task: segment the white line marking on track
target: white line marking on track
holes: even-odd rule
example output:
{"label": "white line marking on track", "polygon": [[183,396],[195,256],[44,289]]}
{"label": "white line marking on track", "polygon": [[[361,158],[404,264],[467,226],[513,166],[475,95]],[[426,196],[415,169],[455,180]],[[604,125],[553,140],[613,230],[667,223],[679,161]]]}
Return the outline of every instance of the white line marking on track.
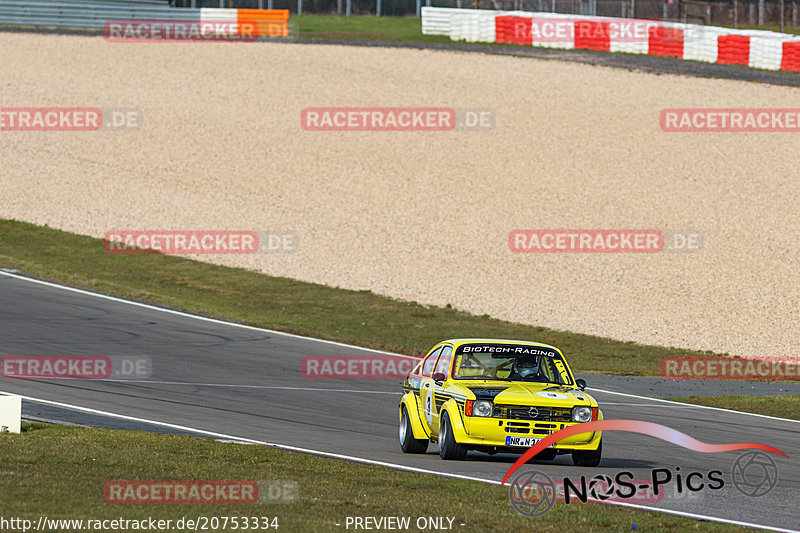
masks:
{"label": "white line marking on track", "polygon": [[696,407],[697,406],[687,404],[683,405],[669,405],[669,406],[657,404],[630,403],[621,402],[602,402],[602,406],[610,405],[621,406],[651,407],[664,408],[670,408],[687,409]]}
{"label": "white line marking on track", "polygon": [[4,395],[19,396],[24,400],[102,416],[106,416],[119,419],[162,427],[209,436],[239,443],[262,445],[290,451],[299,452],[379,466],[385,466],[396,469],[481,482],[487,482],[499,485],[499,481],[490,480],[457,474],[451,474],[391,463],[340,454],[257,440],[215,432],[169,423],[113,413],[75,405],[21,395],[4,391],[0,391]]}
{"label": "white line marking on track", "polygon": [[728,524],[752,528],[756,528],[783,533],[798,533],[798,530],[787,529],[727,519],[720,519],[703,515],[675,510],[659,509],[648,506],[624,502],[608,501],[603,503],[650,511],[655,511],[667,514],[680,516],[690,518],[697,520],[708,520]]}
{"label": "white line marking on track", "polygon": [[360,347],[354,345],[299,335],[217,319],[202,316],[186,312],[171,309],[103,294],[28,277],[6,271],[0,270],[0,275],[63,290],[106,300],[170,314],[217,324],[236,327],[253,331],[258,331],[293,338],[318,342],[365,351],[400,357],[419,359],[418,357]]}
{"label": "white line marking on track", "polygon": [[[205,317],[185,312],[159,307],[154,305],[137,302],[94,292],[36,279],[6,271],[0,270],[0,275],[71,292],[107,300],[193,319],[255,331],[260,331],[283,336],[318,342],[365,351],[399,357],[412,357],[407,355],[360,347],[354,345],[299,335],[222,320]],[[795,420],[727,409],[706,406],[687,404],[656,398],[617,392],[601,389],[590,389],[603,393],[676,405],[690,405],[694,408],[721,411],[739,415],[752,416],[769,419],[796,423],[800,423],[800,420]]]}
{"label": "white line marking on track", "polygon": [[800,423],[800,420],[789,419],[754,413],[745,412],[728,409],[700,405],[690,404],[657,398],[643,396],[600,389],[592,389],[592,390],[603,393],[639,399],[647,400],[669,404],[672,406],[677,406],[718,411],[741,415],[751,416],[768,419],[796,423]]}
{"label": "white line marking on track", "polygon": [[93,380],[93,381],[126,383],[141,384],[155,384],[176,385],[195,386],[214,387],[237,388],[260,389],[294,390],[303,391],[317,391],[347,393],[379,394],[394,395],[402,395],[402,391],[377,391],[365,390],[343,389],[320,388],[304,387],[278,386],[260,385],[215,384],[211,383],[177,382],[145,380],[109,379]]}
{"label": "white line marking on track", "polygon": [[[193,319],[255,331],[260,331],[283,336],[323,343],[375,353],[399,357],[412,357],[407,355],[360,347],[354,345],[299,335],[217,319],[202,316],[125,299],[32,278],[0,269],[0,275],[50,287],[106,300]],[[751,416],[800,424],[800,420],[795,420],[727,409],[706,406],[687,404],[656,398],[617,392],[601,389],[590,389],[599,392],[609,394],[682,406],[689,405],[693,408],[720,411],[745,416]]]}
{"label": "white line marking on track", "polygon": [[[261,445],[289,451],[336,459],[345,460],[373,466],[382,466],[398,470],[449,478],[459,479],[497,485],[502,484],[497,480],[435,471],[386,462],[304,448],[229,435],[168,423],[113,413],[64,403],[41,399],[0,391],[0,394],[19,396],[23,399],[33,402],[104,416],[153,425],[204,435],[237,443]],[[769,526],[674,510],[663,509],[642,505],[619,502],[612,502],[606,501],[601,503],[669,514],[690,518],[747,527],[764,529],[781,533],[800,533],[800,530],[793,530]]]}

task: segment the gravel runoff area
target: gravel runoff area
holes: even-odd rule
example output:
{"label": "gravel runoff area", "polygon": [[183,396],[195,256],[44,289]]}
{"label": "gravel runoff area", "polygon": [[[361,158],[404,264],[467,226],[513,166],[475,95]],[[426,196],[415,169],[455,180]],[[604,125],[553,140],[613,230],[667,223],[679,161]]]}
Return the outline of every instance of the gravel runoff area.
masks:
{"label": "gravel runoff area", "polygon": [[[346,288],[361,289],[428,304],[444,305],[514,321],[640,342],[754,356],[797,357],[800,344],[800,278],[797,248],[800,244],[800,156],[797,133],[663,133],[658,122],[663,108],[720,107],[796,108],[800,89],[744,82],[642,73],[583,64],[444,51],[267,43],[111,44],[98,37],[0,32],[0,103],[3,107],[76,106],[141,109],[145,123],[139,131],[59,132],[0,132],[0,215],[98,237],[113,229],[224,229],[297,231],[300,249],[295,253],[203,256],[198,259]],[[406,132],[311,132],[300,128],[301,109],[324,106],[438,106],[494,109],[496,126],[490,131]],[[520,228],[697,230],[703,234],[704,248],[692,253],[620,254],[513,254],[508,247],[509,231]]]}

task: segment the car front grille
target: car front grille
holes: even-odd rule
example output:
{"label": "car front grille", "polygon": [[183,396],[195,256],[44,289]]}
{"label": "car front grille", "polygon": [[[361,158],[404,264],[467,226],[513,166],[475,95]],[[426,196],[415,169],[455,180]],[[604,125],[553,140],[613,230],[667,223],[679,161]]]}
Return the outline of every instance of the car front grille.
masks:
{"label": "car front grille", "polygon": [[[509,406],[495,405],[493,413],[493,417],[507,419],[561,422],[571,422],[572,410],[568,408],[562,408],[542,407],[534,406],[530,407],[526,406]],[[537,410],[532,414],[531,409]]]}

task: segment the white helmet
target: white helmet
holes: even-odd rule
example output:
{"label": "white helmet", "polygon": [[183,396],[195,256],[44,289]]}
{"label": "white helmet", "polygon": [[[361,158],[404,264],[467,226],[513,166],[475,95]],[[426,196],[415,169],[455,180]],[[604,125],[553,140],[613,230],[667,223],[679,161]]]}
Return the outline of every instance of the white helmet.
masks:
{"label": "white helmet", "polygon": [[524,378],[528,376],[539,374],[540,364],[539,356],[523,356],[514,359],[514,369],[520,376]]}

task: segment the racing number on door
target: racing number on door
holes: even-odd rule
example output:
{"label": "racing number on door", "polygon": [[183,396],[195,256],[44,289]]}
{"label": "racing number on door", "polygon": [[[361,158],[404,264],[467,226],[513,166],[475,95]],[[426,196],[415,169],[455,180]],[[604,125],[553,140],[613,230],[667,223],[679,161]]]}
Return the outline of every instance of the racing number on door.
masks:
{"label": "racing number on door", "polygon": [[434,399],[433,397],[434,393],[433,388],[429,386],[426,386],[425,405],[425,412],[429,427],[433,427],[433,423]]}

